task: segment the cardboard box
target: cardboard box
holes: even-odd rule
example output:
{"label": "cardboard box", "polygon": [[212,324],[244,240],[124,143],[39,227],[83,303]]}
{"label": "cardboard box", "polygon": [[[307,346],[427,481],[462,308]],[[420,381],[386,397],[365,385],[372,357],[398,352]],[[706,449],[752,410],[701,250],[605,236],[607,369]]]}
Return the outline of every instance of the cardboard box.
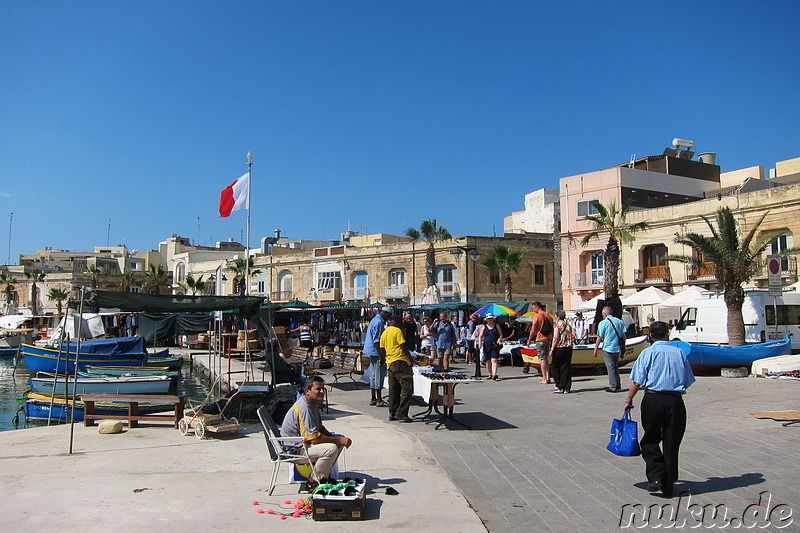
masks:
{"label": "cardboard box", "polygon": [[314,495],[312,502],[313,519],[316,521],[331,521],[360,520],[364,517],[365,503],[365,489],[366,483],[362,483],[356,495],[352,496],[328,496],[317,494]]}

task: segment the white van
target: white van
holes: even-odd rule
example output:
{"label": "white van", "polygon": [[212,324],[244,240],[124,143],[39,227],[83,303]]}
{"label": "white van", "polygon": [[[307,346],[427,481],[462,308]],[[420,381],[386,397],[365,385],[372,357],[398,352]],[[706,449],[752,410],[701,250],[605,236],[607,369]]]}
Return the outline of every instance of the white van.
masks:
{"label": "white van", "polygon": [[[785,292],[781,297],[772,297],[765,291],[754,290],[746,292],[742,311],[745,328],[745,341],[749,344],[782,339],[786,337],[787,333],[792,335],[792,352],[800,352],[800,294],[793,292]],[[721,294],[710,294],[691,302],[672,331],[670,336],[672,340],[709,344],[728,344],[727,325],[727,307]]]}

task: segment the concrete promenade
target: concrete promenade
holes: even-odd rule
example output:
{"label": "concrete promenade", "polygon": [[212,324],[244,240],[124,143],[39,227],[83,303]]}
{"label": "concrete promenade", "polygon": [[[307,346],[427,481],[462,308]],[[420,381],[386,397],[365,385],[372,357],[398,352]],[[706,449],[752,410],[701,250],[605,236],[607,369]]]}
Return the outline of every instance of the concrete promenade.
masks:
{"label": "concrete promenade", "polygon": [[[800,424],[783,428],[779,422],[755,419],[748,411],[799,409],[799,382],[750,378],[699,377],[686,398],[689,422],[681,453],[681,480],[675,491],[691,493],[691,498],[666,500],[646,492],[642,458],[618,458],[605,450],[611,418],[620,415],[625,395],[605,393],[606,376],[576,376],[572,395],[554,394],[533,375],[523,375],[518,368],[500,367],[502,381],[458,385],[455,416],[473,427],[471,431],[451,422],[437,431],[432,423],[399,424],[386,422],[387,410],[368,406],[369,393],[350,384],[333,387],[328,427],[355,440],[344,461],[344,468],[370,481],[365,521],[308,524],[301,519],[278,520],[275,516],[255,513],[257,508],[274,508],[285,499],[297,499],[296,486],[279,485],[272,498],[265,493],[270,466],[259,426],[248,427],[237,437],[199,441],[162,425],[147,425],[115,435],[98,435],[96,429],[75,425],[75,454],[68,456],[68,426],[0,433],[0,477],[6,490],[0,504],[5,530],[32,531],[48,527],[69,531],[138,531],[288,528],[324,527],[332,531],[619,531],[625,505],[673,504],[686,531],[695,523],[689,510],[708,504],[726,506],[728,519],[743,517],[765,526],[766,507],[756,507],[762,494],[770,494],[773,525],[761,531],[800,531],[800,485],[798,478]],[[775,525],[788,508],[794,516],[792,523],[780,530]],[[387,485],[399,491],[397,497],[384,494]],[[659,524],[651,517],[648,528]]]}

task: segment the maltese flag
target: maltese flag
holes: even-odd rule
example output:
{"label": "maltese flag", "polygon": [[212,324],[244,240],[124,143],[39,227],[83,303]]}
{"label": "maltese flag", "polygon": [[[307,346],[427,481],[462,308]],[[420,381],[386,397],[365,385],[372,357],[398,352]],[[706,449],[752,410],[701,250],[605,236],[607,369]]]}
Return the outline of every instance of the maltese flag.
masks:
{"label": "maltese flag", "polygon": [[244,209],[249,209],[249,174],[244,174],[221,192],[220,196],[219,209],[220,217],[228,217],[234,211]]}

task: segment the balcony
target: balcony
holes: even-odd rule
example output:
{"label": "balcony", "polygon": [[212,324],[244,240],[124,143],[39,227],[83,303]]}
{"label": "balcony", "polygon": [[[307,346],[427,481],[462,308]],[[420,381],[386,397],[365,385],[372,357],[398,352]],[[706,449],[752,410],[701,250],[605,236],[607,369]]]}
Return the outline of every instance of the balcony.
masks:
{"label": "balcony", "polygon": [[668,266],[653,266],[634,270],[634,284],[646,284],[650,285],[655,284],[666,284],[671,283],[671,274]]}
{"label": "balcony", "polygon": [[406,285],[394,285],[392,286],[384,287],[383,292],[383,297],[386,299],[403,299],[408,297],[409,293],[408,289]]}
{"label": "balcony", "polygon": [[345,288],[343,291],[343,299],[349,301],[358,301],[365,300],[369,298],[369,290],[365,287],[353,287],[349,288]]}
{"label": "balcony", "polygon": [[593,271],[589,272],[581,272],[575,273],[575,287],[600,287],[604,286],[604,273],[601,271]]}
{"label": "balcony", "polygon": [[[797,277],[797,261],[795,256],[780,256],[779,260],[780,266],[780,274],[783,281],[796,281]],[[768,279],[769,273],[768,273],[766,261],[764,261],[759,271],[753,276],[758,280],[762,279],[764,280]]]}
{"label": "balcony", "polygon": [[341,290],[337,288],[333,288],[329,289],[317,289],[317,299],[320,301],[338,301],[341,296]]}
{"label": "balcony", "polygon": [[271,302],[286,302],[294,300],[294,296],[293,291],[277,291],[271,293]]}
{"label": "balcony", "polygon": [[452,282],[444,282],[436,284],[439,290],[441,298],[449,298],[455,296],[456,290],[457,285]]}
{"label": "balcony", "polygon": [[705,262],[698,266],[690,265],[687,268],[687,280],[714,280],[716,279],[714,263],[709,262]]}

